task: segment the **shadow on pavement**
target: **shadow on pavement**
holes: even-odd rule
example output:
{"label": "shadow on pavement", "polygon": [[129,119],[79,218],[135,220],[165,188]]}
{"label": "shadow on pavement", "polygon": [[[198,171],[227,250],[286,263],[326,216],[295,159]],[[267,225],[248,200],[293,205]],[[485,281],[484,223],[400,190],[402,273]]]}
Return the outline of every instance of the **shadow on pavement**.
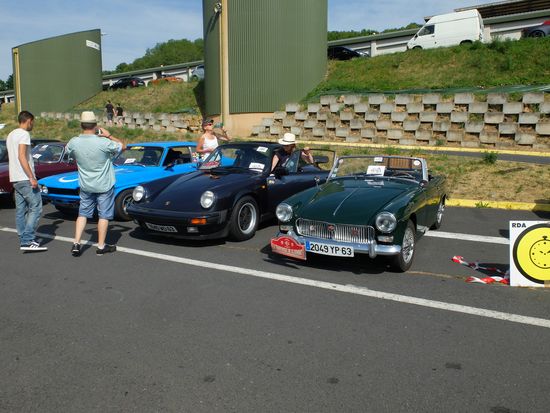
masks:
{"label": "shadow on pavement", "polygon": [[367,274],[381,274],[387,272],[393,272],[389,266],[389,259],[386,257],[377,257],[371,260],[368,256],[358,255],[352,258],[344,258],[324,256],[323,255],[307,254],[307,261],[296,260],[273,253],[269,244],[268,244],[259,251],[266,256],[263,261],[286,268],[298,269],[304,268],[328,270],[338,272],[350,272],[356,275]]}

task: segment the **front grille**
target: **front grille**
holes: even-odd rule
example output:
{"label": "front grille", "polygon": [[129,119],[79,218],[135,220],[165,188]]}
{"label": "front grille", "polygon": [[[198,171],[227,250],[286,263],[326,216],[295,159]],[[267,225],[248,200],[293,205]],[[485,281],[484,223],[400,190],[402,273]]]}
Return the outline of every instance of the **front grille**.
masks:
{"label": "front grille", "polygon": [[375,236],[374,227],[362,225],[338,224],[331,224],[326,222],[303,219],[299,218],[296,223],[298,234],[305,236],[337,241],[353,243],[368,243],[373,241]]}
{"label": "front grille", "polygon": [[54,188],[50,188],[49,186],[48,190],[48,194],[57,195],[68,195],[79,196],[79,189],[74,189]]}

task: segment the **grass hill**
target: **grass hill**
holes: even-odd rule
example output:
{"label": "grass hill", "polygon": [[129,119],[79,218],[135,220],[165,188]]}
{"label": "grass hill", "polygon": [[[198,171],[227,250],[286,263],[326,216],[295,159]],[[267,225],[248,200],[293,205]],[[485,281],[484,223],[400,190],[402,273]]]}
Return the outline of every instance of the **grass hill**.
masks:
{"label": "grass hill", "polygon": [[167,82],[155,85],[151,84],[147,87],[103,91],[92,98],[75,107],[75,111],[90,110],[94,110],[103,111],[107,100],[111,100],[113,104],[121,102],[123,109],[134,112],[148,112],[163,113],[180,112],[182,111],[200,113],[199,104],[202,100],[202,83],[195,82],[169,83]]}
{"label": "grass hill", "polygon": [[522,39],[518,41],[496,41],[487,44],[477,43],[453,47],[424,50],[416,50],[379,56],[372,58],[330,62],[326,78],[308,97],[334,92],[350,91],[354,92],[414,89],[435,89],[476,87],[483,88],[512,85],[527,85],[550,84],[550,37]]}

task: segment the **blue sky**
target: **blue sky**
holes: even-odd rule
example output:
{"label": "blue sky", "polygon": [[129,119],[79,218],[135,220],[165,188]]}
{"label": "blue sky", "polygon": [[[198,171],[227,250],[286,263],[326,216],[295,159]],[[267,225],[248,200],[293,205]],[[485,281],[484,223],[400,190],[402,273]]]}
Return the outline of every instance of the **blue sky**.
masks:
{"label": "blue sky", "polygon": [[[85,2],[80,0],[27,0],[22,2],[13,0],[0,0],[0,7],[2,19],[0,39],[0,79],[6,80],[12,72],[11,55],[11,48],[29,42],[73,32],[99,28],[104,34],[102,41],[104,70],[112,70],[120,63],[125,62],[129,63],[144,54],[147,48],[153,48],[155,44],[169,40],[186,38],[192,40],[202,37],[202,0],[94,0]],[[424,16],[449,12],[457,8],[487,3],[489,1],[457,0],[328,0],[329,9],[328,30],[360,30],[364,28],[376,30],[403,26],[411,22],[422,23]]]}

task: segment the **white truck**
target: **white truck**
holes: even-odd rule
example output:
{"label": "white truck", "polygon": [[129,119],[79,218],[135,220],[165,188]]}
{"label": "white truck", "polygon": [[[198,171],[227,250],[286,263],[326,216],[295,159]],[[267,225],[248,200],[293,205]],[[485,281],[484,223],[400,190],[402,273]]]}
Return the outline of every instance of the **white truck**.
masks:
{"label": "white truck", "polygon": [[419,48],[426,49],[430,48],[450,46],[477,41],[483,41],[483,35],[484,29],[483,20],[477,9],[469,10],[433,16],[426,23],[407,44],[407,49],[414,49]]}

